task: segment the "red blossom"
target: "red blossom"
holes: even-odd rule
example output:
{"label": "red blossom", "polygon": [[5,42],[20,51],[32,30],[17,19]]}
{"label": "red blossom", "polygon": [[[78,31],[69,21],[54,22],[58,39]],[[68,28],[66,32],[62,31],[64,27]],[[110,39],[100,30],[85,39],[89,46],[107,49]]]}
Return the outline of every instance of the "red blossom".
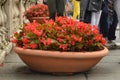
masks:
{"label": "red blossom", "polygon": [[82,40],[82,37],[81,37],[76,40],[79,42],[83,41]]}
{"label": "red blossom", "polygon": [[24,43],[28,43],[29,41],[29,39],[27,38],[23,38],[22,41]]}
{"label": "red blossom", "polygon": [[[16,44],[16,46],[33,49],[52,50],[70,51],[74,51],[87,50],[89,51],[94,50],[102,50],[103,48],[103,46],[101,46],[106,44],[106,40],[103,37],[99,32],[98,28],[89,24],[83,22],[75,21],[66,17],[56,17],[56,21],[50,20],[45,20],[45,23],[41,24],[37,23],[39,22],[34,21],[30,23],[25,23],[25,25],[23,25],[23,27],[20,32],[15,32],[14,36],[12,38],[11,36],[11,41]],[[39,6],[36,7],[40,7],[40,4]],[[38,14],[37,11],[36,14]],[[34,8],[33,6],[32,8]],[[40,11],[42,10],[38,10]],[[40,13],[42,12],[38,12]]]}
{"label": "red blossom", "polygon": [[96,36],[95,40],[96,39],[98,41],[99,41],[103,38],[100,36]]}
{"label": "red blossom", "polygon": [[52,40],[53,39],[49,38],[48,37],[47,42],[48,45],[52,44]]}
{"label": "red blossom", "polygon": [[60,44],[60,46],[58,46],[64,50],[67,50],[68,44]]}
{"label": "red blossom", "polygon": [[44,45],[45,47],[47,44],[47,43],[44,37],[43,36],[41,41]]}
{"label": "red blossom", "polygon": [[19,33],[18,32],[14,32],[15,35]]}
{"label": "red blossom", "polygon": [[43,4],[38,4],[33,6],[32,6],[27,10],[26,11],[24,14],[24,16],[28,17],[26,18],[35,17],[48,17],[49,15],[48,6]]}
{"label": "red blossom", "polygon": [[23,35],[26,36],[26,33],[24,31]]}
{"label": "red blossom", "polygon": [[89,40],[88,44],[91,45],[93,44],[93,40]]}
{"label": "red blossom", "polygon": [[78,40],[78,39],[75,34],[74,34],[70,37],[76,41]]}
{"label": "red blossom", "polygon": [[97,27],[95,25],[93,28],[93,33],[97,35],[98,33],[99,35],[99,31]]}
{"label": "red blossom", "polygon": [[66,35],[65,37],[68,41],[70,39],[69,35]]}
{"label": "red blossom", "polygon": [[11,42],[16,43],[19,41],[16,39],[12,39]]}
{"label": "red blossom", "polygon": [[33,33],[38,36],[41,36],[43,32],[42,30],[38,31],[39,30],[34,30]]}
{"label": "red blossom", "polygon": [[25,49],[29,48],[28,44],[23,44],[23,48]]}
{"label": "red blossom", "polygon": [[105,45],[107,41],[104,39],[106,38],[102,38],[101,41],[102,45]]}
{"label": "red blossom", "polygon": [[39,46],[35,43],[31,43],[30,46],[32,49],[35,49]]}
{"label": "red blossom", "polygon": [[75,41],[72,40],[72,41],[69,42],[74,46],[75,45]]}
{"label": "red blossom", "polygon": [[59,37],[59,38],[56,39],[60,42],[63,42],[63,39]]}

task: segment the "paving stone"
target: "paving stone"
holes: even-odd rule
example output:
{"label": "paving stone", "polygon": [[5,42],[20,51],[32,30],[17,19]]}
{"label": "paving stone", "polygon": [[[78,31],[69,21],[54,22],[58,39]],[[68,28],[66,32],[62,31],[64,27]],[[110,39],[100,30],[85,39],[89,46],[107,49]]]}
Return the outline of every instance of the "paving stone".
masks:
{"label": "paving stone", "polygon": [[51,74],[39,73],[31,71],[24,63],[6,63],[4,67],[0,67],[0,80],[86,80],[84,74],[78,73],[80,74],[68,76],[56,76]]}
{"label": "paving stone", "polygon": [[111,63],[115,62],[116,63],[120,62],[120,56],[106,56],[99,62],[106,62]]}
{"label": "paving stone", "polygon": [[120,50],[109,50],[109,51],[108,55],[103,58],[100,62],[102,63],[103,62],[107,62],[114,63],[112,62],[119,63],[120,61]]}
{"label": "paving stone", "polygon": [[70,76],[57,76],[45,74],[40,74],[36,73],[38,74],[1,74],[0,76],[0,80],[86,80],[83,74],[76,75]]}
{"label": "paving stone", "polygon": [[22,61],[16,53],[12,51],[10,55],[9,53],[6,57],[6,58],[5,62],[8,63],[15,63],[13,62],[17,63],[22,62]]}
{"label": "paving stone", "polygon": [[109,50],[109,55],[107,56],[120,56],[120,49],[115,49],[117,50]]}
{"label": "paving stone", "polygon": [[0,74],[14,74],[27,73],[31,73],[31,72],[27,66],[23,63],[5,63],[3,67],[0,67]]}
{"label": "paving stone", "polygon": [[118,74],[90,74],[89,73],[88,78],[87,80],[120,80],[120,75]]}
{"label": "paving stone", "polygon": [[120,74],[120,64],[116,63],[99,63],[87,73],[91,74]]}

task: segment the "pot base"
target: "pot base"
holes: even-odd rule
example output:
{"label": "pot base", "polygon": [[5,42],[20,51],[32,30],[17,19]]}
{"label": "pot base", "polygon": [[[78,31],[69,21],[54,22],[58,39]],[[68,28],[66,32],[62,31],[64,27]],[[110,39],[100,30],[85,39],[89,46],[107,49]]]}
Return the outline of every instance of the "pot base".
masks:
{"label": "pot base", "polygon": [[14,47],[14,50],[19,56],[23,61],[24,62],[28,65],[29,68],[35,71],[49,73],[63,73],[61,74],[66,73],[64,74],[69,73],[74,73],[87,71],[89,70],[97,64],[102,58],[108,54],[108,49],[106,48],[103,49],[105,50],[90,52],[67,52],[51,51],[35,50],[19,48],[20,47]]}

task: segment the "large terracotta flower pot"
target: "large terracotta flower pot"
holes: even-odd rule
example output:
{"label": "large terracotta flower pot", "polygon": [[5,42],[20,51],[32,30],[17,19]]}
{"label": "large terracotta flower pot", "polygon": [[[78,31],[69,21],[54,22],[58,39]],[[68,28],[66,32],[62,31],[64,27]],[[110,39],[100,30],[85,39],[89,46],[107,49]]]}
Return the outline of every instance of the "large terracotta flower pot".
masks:
{"label": "large terracotta flower pot", "polygon": [[31,22],[33,22],[33,20],[36,20],[37,22],[42,24],[43,22],[44,24],[44,19],[49,19],[49,17],[31,17],[27,19]]}
{"label": "large terracotta flower pot", "polygon": [[14,47],[14,50],[19,56],[23,61],[24,62],[28,65],[30,69],[41,72],[68,72],[72,73],[77,72],[81,72],[86,71],[90,69],[96,65],[102,58],[108,54],[108,50],[105,46],[104,50],[91,52],[67,52],[51,51],[37,50],[25,49],[18,47]]}

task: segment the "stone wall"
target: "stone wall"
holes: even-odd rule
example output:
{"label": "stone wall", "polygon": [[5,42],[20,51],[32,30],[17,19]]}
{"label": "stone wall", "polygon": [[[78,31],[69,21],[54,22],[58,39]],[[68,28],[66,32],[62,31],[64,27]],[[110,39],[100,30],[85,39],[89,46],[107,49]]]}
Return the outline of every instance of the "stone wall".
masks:
{"label": "stone wall", "polygon": [[[22,24],[24,20],[23,16],[23,12],[27,9],[32,5],[35,5],[36,4],[36,0],[0,0],[0,64],[3,62],[6,54],[10,53],[10,52],[12,49],[12,45],[13,45],[10,41],[10,35],[12,35],[14,31],[16,31]],[[38,0],[39,3],[43,2],[41,1],[43,0]]]}

